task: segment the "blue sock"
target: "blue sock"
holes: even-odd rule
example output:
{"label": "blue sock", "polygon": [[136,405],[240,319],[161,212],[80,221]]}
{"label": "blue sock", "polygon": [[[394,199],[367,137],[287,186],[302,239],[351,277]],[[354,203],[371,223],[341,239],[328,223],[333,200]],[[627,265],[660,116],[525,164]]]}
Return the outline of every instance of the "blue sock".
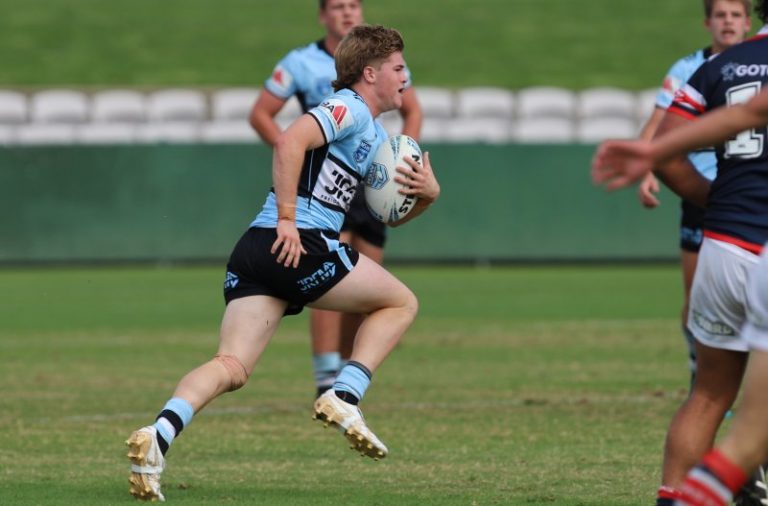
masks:
{"label": "blue sock", "polygon": [[[341,393],[345,392],[352,395],[358,403],[362,399],[371,381],[371,373],[364,365],[354,361],[349,361],[336,378],[333,388],[337,393]],[[357,404],[357,402],[352,402],[353,404]]]}
{"label": "blue sock", "polygon": [[317,388],[317,395],[321,394],[333,386],[334,381],[341,368],[341,358],[339,352],[329,352],[313,355],[312,361],[316,388]]}
{"label": "blue sock", "polygon": [[194,410],[190,403],[181,398],[175,397],[168,401],[161,412],[158,416],[154,425],[157,430],[162,453],[164,454],[174,439],[191,421],[194,414]]}

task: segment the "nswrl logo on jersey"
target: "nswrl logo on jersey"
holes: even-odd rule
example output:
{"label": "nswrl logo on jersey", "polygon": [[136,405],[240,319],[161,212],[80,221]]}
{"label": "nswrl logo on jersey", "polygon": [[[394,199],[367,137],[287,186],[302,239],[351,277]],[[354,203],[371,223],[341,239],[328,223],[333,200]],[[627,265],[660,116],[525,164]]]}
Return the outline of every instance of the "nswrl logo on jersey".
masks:
{"label": "nswrl logo on jersey", "polygon": [[363,139],[360,144],[354,153],[354,158],[356,163],[362,163],[366,159],[369,154],[371,150],[371,144]]}
{"label": "nswrl logo on jersey", "polygon": [[301,291],[305,293],[333,279],[336,272],[336,265],[332,262],[324,262],[321,268],[310,275],[297,281],[298,284]]}

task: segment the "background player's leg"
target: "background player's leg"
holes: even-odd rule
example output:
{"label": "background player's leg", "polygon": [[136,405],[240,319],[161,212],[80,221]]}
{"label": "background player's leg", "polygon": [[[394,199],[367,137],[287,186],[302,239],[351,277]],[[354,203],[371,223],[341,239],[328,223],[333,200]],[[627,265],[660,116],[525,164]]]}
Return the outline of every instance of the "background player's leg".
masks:
{"label": "background player's leg", "polygon": [[768,351],[752,351],[750,357],[745,379],[745,384],[740,407],[733,419],[733,424],[720,446],[723,453],[732,461],[746,471],[750,471],[768,460],[768,402],[766,402],[766,392],[768,392]]}
{"label": "background player's leg", "polygon": [[687,324],[690,295],[698,258],[698,253],[686,250],[681,250],[681,267],[683,279],[684,295],[684,302],[681,317],[683,334],[686,340],[689,360],[689,368],[691,376],[690,385],[692,386],[695,379],[696,369],[695,339]]}
{"label": "background player's leg", "polygon": [[712,348],[697,342],[696,348],[698,369],[692,392],[674,416],[667,434],[664,457],[662,481],[664,485],[677,489],[681,486],[686,474],[712,446],[716,432],[725,414],[736,398],[747,359],[747,353]]}
{"label": "background player's leg", "polygon": [[342,365],[340,349],[341,348],[340,337],[342,333],[342,314],[337,312],[317,309],[312,309],[310,315],[310,332],[312,347],[312,360],[316,391],[317,397],[331,387]]}

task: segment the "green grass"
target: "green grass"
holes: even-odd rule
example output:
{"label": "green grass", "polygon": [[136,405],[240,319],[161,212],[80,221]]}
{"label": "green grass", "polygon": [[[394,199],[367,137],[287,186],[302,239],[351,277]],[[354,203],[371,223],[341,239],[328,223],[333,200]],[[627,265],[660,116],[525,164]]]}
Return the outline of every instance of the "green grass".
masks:
{"label": "green grass", "polygon": [[[314,0],[283,0],[279,2],[255,2],[251,0],[121,0],[0,0],[0,30],[2,34],[0,86],[29,87],[68,85],[87,87],[118,86],[205,86],[260,85],[278,59],[290,49],[321,36]],[[444,86],[495,85],[513,88],[545,84],[579,88],[607,85],[638,89],[656,86],[673,60],[708,43],[700,2],[675,0],[486,0],[475,2],[452,0],[389,0],[365,2],[367,20],[400,28],[406,39],[406,55],[417,83]]]}
{"label": "green grass", "polygon": [[[681,297],[676,267],[398,268],[394,270],[420,297],[422,314],[377,374],[363,405],[369,422],[390,448],[391,455],[381,463],[359,458],[347,449],[342,437],[310,420],[312,383],[305,315],[286,319],[245,388],[216,400],[197,417],[170,452],[163,484],[169,504],[527,505],[634,505],[651,503],[658,480],[661,446],[668,419],[684,396],[687,372],[677,316]],[[130,431],[151,421],[185,372],[214,354],[221,301],[222,268],[0,269],[0,386],[0,496],[4,505],[76,505],[135,504],[127,492],[127,464],[122,443]]]}

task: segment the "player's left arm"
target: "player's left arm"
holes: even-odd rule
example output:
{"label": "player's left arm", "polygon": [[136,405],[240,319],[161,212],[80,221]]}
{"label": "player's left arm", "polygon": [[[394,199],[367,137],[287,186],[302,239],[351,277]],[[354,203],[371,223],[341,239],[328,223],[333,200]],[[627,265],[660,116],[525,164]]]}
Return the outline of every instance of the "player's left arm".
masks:
{"label": "player's left arm", "polygon": [[273,254],[279,251],[277,262],[282,264],[286,267],[297,267],[302,253],[307,254],[302,245],[296,224],[296,204],[299,179],[306,151],[322,146],[326,143],[325,136],[316,119],[308,114],[304,114],[279,136],[274,147],[272,169],[273,181],[278,213],[278,220],[276,226],[277,238],[272,247]]}
{"label": "player's left arm", "polygon": [[419,103],[413,86],[411,86],[403,91],[402,98],[402,105],[399,111],[403,121],[402,133],[409,136],[418,142],[420,138],[421,129],[423,120],[423,112]]}
{"label": "player's left arm", "polygon": [[398,174],[394,180],[406,186],[400,189],[401,194],[418,197],[418,199],[412,210],[403,218],[395,222],[390,223],[390,226],[395,227],[410,221],[421,214],[433,203],[438,199],[441,190],[439,183],[436,178],[430,162],[429,152],[424,152],[421,165],[408,156],[403,159],[408,163],[408,167],[397,167]]}

